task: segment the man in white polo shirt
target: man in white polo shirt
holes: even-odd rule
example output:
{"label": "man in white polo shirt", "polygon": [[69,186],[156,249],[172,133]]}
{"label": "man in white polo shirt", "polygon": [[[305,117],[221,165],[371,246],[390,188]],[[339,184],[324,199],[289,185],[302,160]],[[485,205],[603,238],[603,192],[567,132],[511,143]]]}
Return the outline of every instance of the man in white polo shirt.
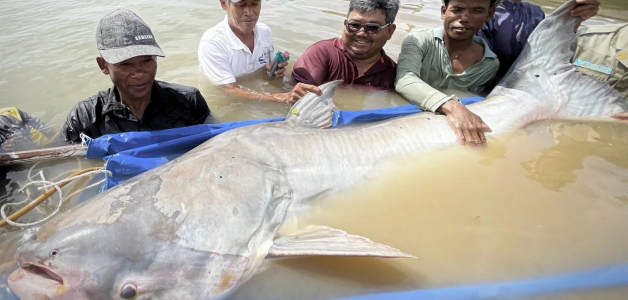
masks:
{"label": "man in white polo shirt", "polygon": [[[320,95],[321,91],[316,86],[299,83],[289,93],[270,94],[253,92],[241,89],[236,82],[238,77],[261,70],[267,71],[270,67],[273,58],[274,52],[272,32],[268,26],[257,22],[261,9],[261,0],[220,0],[221,5],[227,14],[224,21],[206,31],[201,39],[198,51],[198,57],[201,70],[210,81],[218,85],[227,93],[237,97],[255,100],[265,100],[293,104],[309,91],[314,92]],[[288,62],[279,64],[279,68],[275,73],[276,78],[284,78],[285,68]]]}

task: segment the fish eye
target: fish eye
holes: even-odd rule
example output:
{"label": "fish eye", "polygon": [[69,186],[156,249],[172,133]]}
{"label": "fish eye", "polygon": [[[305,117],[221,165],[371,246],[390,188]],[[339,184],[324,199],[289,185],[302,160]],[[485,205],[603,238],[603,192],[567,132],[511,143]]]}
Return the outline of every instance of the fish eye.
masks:
{"label": "fish eye", "polygon": [[124,285],[121,292],[120,297],[124,299],[130,299],[134,298],[137,294],[137,288],[135,285],[131,284],[127,284],[125,285]]}
{"label": "fish eye", "polygon": [[51,251],[50,255],[54,257],[55,256],[58,254],[58,250],[56,249],[55,249]]}

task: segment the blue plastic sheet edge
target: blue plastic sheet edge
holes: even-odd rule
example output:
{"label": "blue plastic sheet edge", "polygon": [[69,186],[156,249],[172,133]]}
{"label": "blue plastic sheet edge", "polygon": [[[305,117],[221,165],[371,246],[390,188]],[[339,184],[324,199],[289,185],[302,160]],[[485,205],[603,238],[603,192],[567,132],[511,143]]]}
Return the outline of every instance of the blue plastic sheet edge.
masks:
{"label": "blue plastic sheet edge", "polygon": [[389,299],[402,300],[472,300],[495,299],[511,299],[586,290],[628,286],[628,264],[620,264],[587,271],[549,277],[527,280],[453,287],[397,292],[372,294],[343,298],[338,298],[333,300],[385,300]]}
{"label": "blue plastic sheet edge", "polygon": [[[102,190],[108,189],[146,171],[161,165],[179,156],[215,136],[226,131],[240,127],[256,124],[282,121],[286,118],[272,118],[274,119],[252,120],[215,124],[206,124],[158,131],[142,132],[131,132],[107,135],[94,139],[87,140],[87,158],[100,158],[105,160],[105,169],[111,171],[114,176],[107,176]],[[336,127],[351,124],[385,120],[390,118],[414,114],[423,111],[412,105],[406,105],[395,107],[369,110],[353,111],[334,111],[332,127]],[[483,97],[473,97],[460,100],[464,105],[482,101]]]}

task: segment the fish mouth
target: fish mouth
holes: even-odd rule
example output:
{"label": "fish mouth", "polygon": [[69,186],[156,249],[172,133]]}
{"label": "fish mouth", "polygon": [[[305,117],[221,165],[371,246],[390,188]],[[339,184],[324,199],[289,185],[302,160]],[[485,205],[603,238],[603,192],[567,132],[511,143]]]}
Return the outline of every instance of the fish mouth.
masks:
{"label": "fish mouth", "polygon": [[60,286],[64,284],[64,282],[63,278],[58,275],[53,271],[46,267],[33,264],[26,264],[21,267],[24,271],[40,277],[44,279],[57,282]]}
{"label": "fish mouth", "polygon": [[12,292],[21,299],[25,300],[44,299],[56,299],[67,298],[68,286],[65,285],[62,277],[47,267],[40,265],[26,263],[28,264],[24,264],[10,275],[8,279],[8,284]]}

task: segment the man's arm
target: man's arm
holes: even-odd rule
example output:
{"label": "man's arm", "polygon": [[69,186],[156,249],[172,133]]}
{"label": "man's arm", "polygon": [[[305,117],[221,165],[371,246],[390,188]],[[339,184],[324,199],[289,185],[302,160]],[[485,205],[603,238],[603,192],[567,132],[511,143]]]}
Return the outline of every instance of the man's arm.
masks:
{"label": "man's arm", "polygon": [[444,103],[449,100],[450,97],[439,91],[434,88],[420,78],[422,66],[422,61],[428,48],[426,39],[421,33],[411,33],[404,38],[399,56],[397,68],[397,75],[395,81],[395,87],[396,91],[409,101],[422,109],[434,112]]}
{"label": "man's arm", "polygon": [[[261,93],[242,89],[236,82],[235,75],[231,69],[228,57],[228,50],[222,49],[222,46],[213,41],[202,41],[199,46],[198,55],[199,63],[203,72],[208,79],[220,87],[222,91],[231,96],[251,100],[261,100],[278,102],[292,104],[298,100],[308,92],[313,92],[321,95],[322,93],[318,87],[304,84],[297,84],[290,92],[277,94]],[[286,68],[282,68],[275,73],[277,77],[283,77]],[[287,61],[280,66],[287,66]]]}
{"label": "man's arm", "polygon": [[286,102],[286,97],[281,95],[274,96],[270,94],[265,94],[244,90],[236,82],[236,78],[231,68],[228,53],[229,49],[224,48],[224,45],[220,45],[217,41],[202,41],[199,46],[198,54],[199,64],[205,76],[214,84],[218,85],[222,91],[232,96],[244,99],[255,100],[263,100],[281,102]]}
{"label": "man's arm", "polygon": [[308,84],[317,86],[323,84],[328,77],[329,68],[327,62],[329,55],[328,53],[324,53],[323,49],[316,43],[309,47],[296,61],[292,73],[292,80],[295,82]]}
{"label": "man's arm", "polygon": [[289,92],[272,94],[268,93],[261,93],[253,91],[248,91],[241,88],[235,83],[229,84],[219,86],[222,91],[232,96],[252,100],[261,100],[285,103],[292,105],[307,93],[312,92],[320,96],[323,92],[316,86],[307,84],[299,83]]}
{"label": "man's arm", "polygon": [[461,145],[481,145],[486,143],[484,132],[490,132],[491,130],[481,119],[481,118],[470,111],[460,103],[455,95],[448,96],[432,87],[420,78],[423,56],[426,55],[426,49],[429,49],[426,43],[429,42],[429,34],[425,38],[417,37],[410,33],[403,41],[398,63],[397,78],[395,83],[396,89],[399,93],[412,103],[423,109],[431,111],[445,114],[450,125]]}
{"label": "man's arm", "polygon": [[[481,118],[470,111],[458,101],[446,101],[437,111],[446,115],[449,123],[455,133],[460,144],[465,145],[477,146],[486,144],[485,132],[493,131],[483,122]],[[469,90],[472,92],[479,93],[483,91],[486,86],[491,82],[497,72],[500,62],[496,59],[491,59],[484,62],[488,67],[475,75],[483,79],[477,85]]]}
{"label": "man's arm", "polygon": [[610,115],[611,117],[616,119],[620,121],[620,123],[623,123],[628,124],[628,113],[623,113],[619,114],[612,114]]}

